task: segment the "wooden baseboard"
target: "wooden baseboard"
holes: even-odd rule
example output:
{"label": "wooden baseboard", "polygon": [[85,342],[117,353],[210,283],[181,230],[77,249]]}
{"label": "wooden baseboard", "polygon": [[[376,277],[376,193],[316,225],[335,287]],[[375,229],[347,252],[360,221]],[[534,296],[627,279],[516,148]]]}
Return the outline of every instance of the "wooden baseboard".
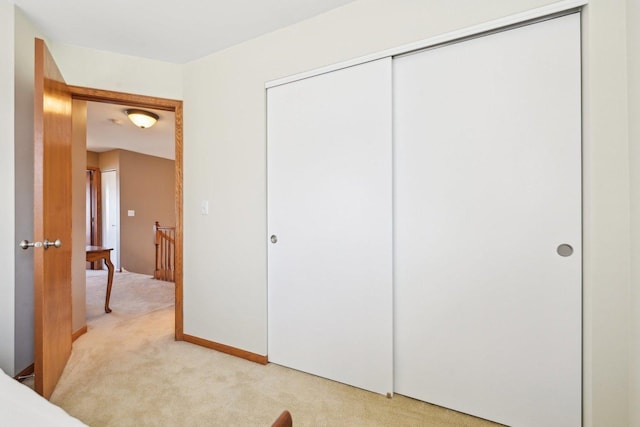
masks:
{"label": "wooden baseboard", "polygon": [[268,357],[265,355],[261,355],[226,345],[210,341],[200,338],[192,336],[187,334],[183,334],[183,340],[190,343],[198,345],[237,357],[250,361],[264,365],[268,364]]}
{"label": "wooden baseboard", "polygon": [[72,334],[72,342],[74,341],[87,332],[87,325],[85,325]]}
{"label": "wooden baseboard", "polygon": [[33,363],[27,367],[14,376],[14,377],[17,381],[19,377],[21,377],[28,376],[34,374],[34,365]]}

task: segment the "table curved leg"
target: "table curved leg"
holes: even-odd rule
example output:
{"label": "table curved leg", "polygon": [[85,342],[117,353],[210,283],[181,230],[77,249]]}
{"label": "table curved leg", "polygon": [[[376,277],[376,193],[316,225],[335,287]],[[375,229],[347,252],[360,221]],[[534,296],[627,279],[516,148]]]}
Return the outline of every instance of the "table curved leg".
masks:
{"label": "table curved leg", "polygon": [[109,256],[103,258],[108,269],[108,279],[106,295],[105,304],[105,312],[109,314],[112,310],[109,307],[110,297],[112,286],[114,271],[114,267],[111,261]]}

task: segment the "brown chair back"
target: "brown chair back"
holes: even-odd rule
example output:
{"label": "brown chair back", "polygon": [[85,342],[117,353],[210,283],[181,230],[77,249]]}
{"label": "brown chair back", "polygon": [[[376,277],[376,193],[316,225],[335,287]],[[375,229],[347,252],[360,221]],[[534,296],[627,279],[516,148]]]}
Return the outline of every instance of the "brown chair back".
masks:
{"label": "brown chair back", "polygon": [[292,427],[292,417],[289,411],[288,410],[284,410],[281,414],[275,421],[272,425],[272,427]]}

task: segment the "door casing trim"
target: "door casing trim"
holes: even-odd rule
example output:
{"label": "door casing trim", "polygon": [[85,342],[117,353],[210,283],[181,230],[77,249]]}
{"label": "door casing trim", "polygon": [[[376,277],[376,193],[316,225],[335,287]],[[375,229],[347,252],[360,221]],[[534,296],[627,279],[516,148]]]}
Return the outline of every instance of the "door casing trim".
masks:
{"label": "door casing trim", "polygon": [[175,112],[175,213],[176,217],[175,258],[175,339],[179,341],[184,340],[183,325],[183,101],[100,89],[68,85],[73,99],[124,105],[143,108],[149,108]]}

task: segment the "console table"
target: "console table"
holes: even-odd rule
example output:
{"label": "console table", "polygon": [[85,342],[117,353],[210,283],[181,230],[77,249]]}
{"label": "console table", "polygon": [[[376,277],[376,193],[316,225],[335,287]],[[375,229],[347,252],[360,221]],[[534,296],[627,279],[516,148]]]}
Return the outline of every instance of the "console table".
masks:
{"label": "console table", "polygon": [[93,262],[97,261],[104,260],[108,270],[108,276],[106,296],[105,303],[105,312],[109,314],[112,310],[109,307],[109,303],[113,279],[114,271],[114,267],[110,259],[110,252],[114,249],[98,246],[86,246],[86,262]]}

